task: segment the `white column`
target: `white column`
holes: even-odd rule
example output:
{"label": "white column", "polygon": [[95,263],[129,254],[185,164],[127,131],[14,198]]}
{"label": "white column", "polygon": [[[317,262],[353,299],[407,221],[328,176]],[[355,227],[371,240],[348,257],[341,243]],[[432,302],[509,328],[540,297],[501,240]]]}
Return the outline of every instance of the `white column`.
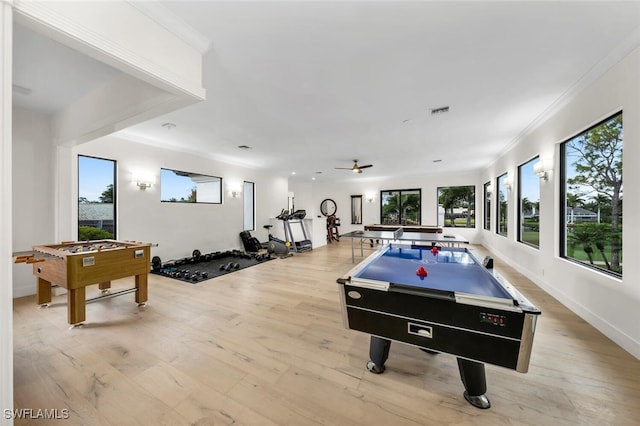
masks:
{"label": "white column", "polygon": [[12,419],[7,419],[4,411],[13,409],[13,339],[12,326],[13,320],[12,247],[12,61],[13,39],[13,0],[1,0],[0,5],[0,201],[0,257],[0,425],[13,425]]}

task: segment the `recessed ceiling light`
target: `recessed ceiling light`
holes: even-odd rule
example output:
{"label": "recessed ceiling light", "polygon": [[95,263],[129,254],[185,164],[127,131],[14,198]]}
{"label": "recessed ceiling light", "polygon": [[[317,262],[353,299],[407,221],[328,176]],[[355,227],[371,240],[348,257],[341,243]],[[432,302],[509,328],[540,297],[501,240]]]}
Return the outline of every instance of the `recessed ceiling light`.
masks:
{"label": "recessed ceiling light", "polygon": [[297,172],[293,171],[292,170],[291,175],[295,175],[296,173]]}
{"label": "recessed ceiling light", "polygon": [[176,124],[168,122],[163,124],[162,123],[162,128],[163,127],[168,130],[170,130],[176,127]]}
{"label": "recessed ceiling light", "polygon": [[314,177],[312,177],[311,180],[316,180],[316,178]]}

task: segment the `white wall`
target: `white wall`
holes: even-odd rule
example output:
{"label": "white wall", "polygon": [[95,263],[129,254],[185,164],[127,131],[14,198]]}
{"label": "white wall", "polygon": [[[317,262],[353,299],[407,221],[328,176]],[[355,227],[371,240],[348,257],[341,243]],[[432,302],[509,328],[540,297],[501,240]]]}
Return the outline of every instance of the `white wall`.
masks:
{"label": "white wall", "polygon": [[102,87],[95,89],[51,116],[51,135],[54,143],[70,145],[86,142],[204,99],[206,90],[202,87],[202,52],[171,31],[193,34],[191,29],[173,20],[171,29],[164,27],[171,23],[165,20],[162,25],[148,17],[153,9],[165,10],[153,2],[143,6],[124,1],[91,2],[25,1],[14,3],[15,19],[25,26],[86,55],[105,63],[123,72]]}
{"label": "white wall", "polygon": [[[195,248],[203,253],[243,248],[239,234],[243,229],[243,197],[232,198],[228,187],[241,188],[244,180],[255,182],[256,202],[256,231],[251,233],[261,240],[266,240],[266,234],[262,226],[287,203],[288,184],[286,178],[266,175],[254,170],[246,169],[193,155],[149,146],[109,136],[77,146],[61,158],[61,170],[69,164],[76,164],[78,154],[117,160],[117,239],[157,243],[158,247],[152,248],[152,255],[157,255],[166,260],[189,256]],[[160,203],[160,168],[199,173],[223,178],[223,204]],[[61,239],[75,239],[77,223],[77,173],[74,166],[71,176],[60,178],[60,188],[73,188],[65,194],[61,194],[61,202],[71,207],[71,215],[65,219],[67,232]],[[155,184],[145,190],[140,190],[131,178],[137,171],[155,176]]]}
{"label": "white wall", "polygon": [[[494,251],[552,295],[635,356],[640,358],[640,284],[638,280],[640,272],[638,241],[640,237],[640,225],[636,219],[640,206],[640,193],[636,184],[640,179],[640,50],[636,49],[568,103],[492,165],[484,174],[478,185],[492,179],[495,187],[495,178],[506,170],[514,177],[518,166],[538,154],[554,159],[554,169],[547,182],[541,182],[540,250],[536,250],[515,241],[517,203],[515,199],[517,188],[511,191],[509,199],[509,221],[508,238],[497,235],[494,228],[490,231],[481,231],[483,244]],[[627,182],[624,194],[623,214],[625,218],[623,229],[624,277],[621,280],[559,258],[559,242],[558,225],[560,192],[558,175],[559,167],[559,144],[619,110],[623,110],[624,144],[623,182]]]}
{"label": "white wall", "polygon": [[[37,113],[18,108],[13,108],[13,164],[20,166],[13,168],[13,189],[12,193],[13,215],[13,252],[31,250],[33,245],[54,242],[54,197],[53,164],[54,150],[50,138],[48,117]],[[14,298],[35,293],[35,283],[31,265],[21,264],[13,264]]]}
{"label": "white wall", "polygon": [[[478,183],[479,173],[453,174],[440,174],[436,176],[418,176],[377,180],[368,180],[364,171],[363,175],[347,181],[333,182],[325,182],[317,180],[311,184],[304,182],[291,182],[290,189],[295,195],[297,209],[306,209],[308,213],[320,214],[320,203],[326,198],[332,199],[336,202],[337,208],[336,216],[340,218],[341,224],[339,230],[341,234],[355,230],[362,229],[364,225],[380,223],[380,191],[386,190],[421,189],[422,200],[421,223],[427,225],[437,225],[437,188],[449,186],[476,185],[476,210],[480,212],[482,199],[482,184]],[[362,225],[351,225],[351,195],[363,195],[362,218]],[[480,236],[478,228],[457,228],[447,229],[474,242],[479,241]],[[366,194],[374,194],[375,198],[373,202],[367,202]]]}
{"label": "white wall", "polygon": [[[13,315],[12,298],[13,294],[12,281],[12,201],[12,79],[13,31],[12,4],[3,0],[0,3],[0,198],[2,202],[0,206],[0,352],[0,409],[13,408]],[[0,416],[0,424],[12,425],[12,420]]]}
{"label": "white wall", "polygon": [[[112,137],[106,137],[71,148],[53,148],[48,138],[48,121],[45,117],[23,110],[17,110],[14,122],[15,142],[14,163],[22,166],[14,168],[14,251],[28,250],[34,245],[77,239],[77,158],[79,154],[115,160],[117,165],[117,197],[116,206],[118,239],[151,242],[159,245],[152,248],[152,256],[159,255],[163,261],[188,256],[197,248],[203,253],[220,250],[243,249],[239,235],[243,227],[243,199],[241,195],[236,198],[231,197],[227,188],[229,182],[253,181],[256,185],[256,231],[251,232],[262,241],[266,239],[266,233],[262,227],[287,203],[288,183],[285,177],[271,176],[192,155],[148,146]],[[160,202],[160,168],[171,168],[223,177],[224,204],[178,204]],[[22,264],[14,265],[13,289],[15,298],[35,293],[35,286],[31,268]],[[157,182],[150,188],[141,191],[132,180],[134,171],[154,175]]]}

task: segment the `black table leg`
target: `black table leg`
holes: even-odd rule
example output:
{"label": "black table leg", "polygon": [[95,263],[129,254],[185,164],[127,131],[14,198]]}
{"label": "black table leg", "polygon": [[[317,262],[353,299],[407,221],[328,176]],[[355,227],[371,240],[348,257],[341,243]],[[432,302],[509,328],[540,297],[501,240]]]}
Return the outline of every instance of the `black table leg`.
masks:
{"label": "black table leg", "polygon": [[370,345],[370,360],[367,364],[367,369],[371,372],[377,374],[383,373],[385,369],[384,364],[388,358],[391,342],[389,339],[385,339],[374,336],[371,336]]}
{"label": "black table leg", "polygon": [[465,388],[464,396],[467,401],[474,406],[482,409],[486,409],[490,408],[490,403],[485,394],[486,392],[486,378],[484,364],[479,362],[467,360],[461,358],[457,358],[461,379]]}

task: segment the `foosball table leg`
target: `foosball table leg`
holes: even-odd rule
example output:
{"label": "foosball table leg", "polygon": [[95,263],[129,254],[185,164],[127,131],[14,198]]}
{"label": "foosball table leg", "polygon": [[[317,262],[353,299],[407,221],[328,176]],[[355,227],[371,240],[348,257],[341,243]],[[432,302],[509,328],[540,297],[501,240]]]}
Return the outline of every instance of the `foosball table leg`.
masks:
{"label": "foosball table leg", "polygon": [[73,289],[68,289],[67,297],[68,299],[67,307],[68,309],[68,324],[75,325],[84,322],[86,318],[86,292],[85,287],[81,287]]}
{"label": "foosball table leg", "polygon": [[52,297],[51,284],[50,282],[38,277],[37,280],[37,304],[46,307],[51,303]]}
{"label": "foosball table leg", "polygon": [[148,298],[148,274],[144,274],[136,275],[135,278],[135,286],[136,290],[135,295],[135,302],[140,306],[145,306]]}
{"label": "foosball table leg", "polygon": [[106,294],[110,292],[111,284],[110,280],[105,282],[100,282],[98,285],[101,294]]}

